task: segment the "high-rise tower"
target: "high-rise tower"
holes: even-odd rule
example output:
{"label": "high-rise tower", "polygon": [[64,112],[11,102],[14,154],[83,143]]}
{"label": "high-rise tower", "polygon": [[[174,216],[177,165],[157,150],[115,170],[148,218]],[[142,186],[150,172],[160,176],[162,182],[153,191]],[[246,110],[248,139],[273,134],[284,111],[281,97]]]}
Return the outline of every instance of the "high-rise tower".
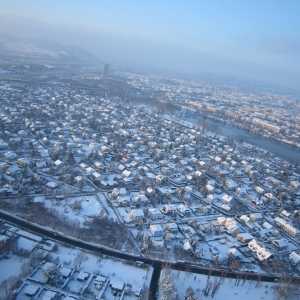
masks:
{"label": "high-rise tower", "polygon": [[109,71],[109,64],[107,63],[103,63],[102,66],[102,79],[104,79],[108,77]]}

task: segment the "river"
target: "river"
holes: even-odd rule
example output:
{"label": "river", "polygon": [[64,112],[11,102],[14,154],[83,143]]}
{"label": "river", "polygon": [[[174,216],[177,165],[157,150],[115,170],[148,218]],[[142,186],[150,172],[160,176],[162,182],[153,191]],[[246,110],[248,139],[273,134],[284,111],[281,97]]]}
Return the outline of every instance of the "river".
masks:
{"label": "river", "polygon": [[229,136],[239,140],[243,139],[242,140],[247,143],[270,152],[288,161],[300,164],[300,149],[288,144],[278,141],[274,139],[268,138],[233,126],[214,119],[208,117],[204,117],[200,115],[194,116],[187,116],[184,112],[182,115],[182,119],[189,122],[196,124],[199,119],[204,120],[208,125],[214,124],[218,126],[222,131],[221,135],[225,136]]}

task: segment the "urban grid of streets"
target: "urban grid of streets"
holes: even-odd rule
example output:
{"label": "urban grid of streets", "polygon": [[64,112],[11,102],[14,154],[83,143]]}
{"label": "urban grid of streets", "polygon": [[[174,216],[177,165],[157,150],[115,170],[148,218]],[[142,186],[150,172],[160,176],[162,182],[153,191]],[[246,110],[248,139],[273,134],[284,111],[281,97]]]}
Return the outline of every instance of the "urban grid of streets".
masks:
{"label": "urban grid of streets", "polygon": [[[214,86],[202,81],[114,70],[107,80],[101,80],[95,71],[83,68],[71,74],[67,67],[61,67],[57,72],[23,75],[19,78],[3,79],[0,86],[1,111],[0,122],[1,185],[0,190],[2,210],[66,235],[144,257],[153,257],[161,260],[224,270],[224,274],[234,271],[294,277],[299,276],[299,237],[300,169],[297,162],[287,161],[268,152],[228,136],[222,136],[222,123],[212,125],[205,121],[205,117],[215,118],[261,135],[293,146],[296,154],[299,149],[299,101],[295,98],[278,95],[249,92],[226,86]],[[7,250],[16,249],[15,254],[29,258],[33,250],[18,248],[13,227],[8,223],[2,222],[1,257],[7,256]],[[161,297],[171,297],[170,286],[175,289],[170,278],[163,277],[160,288]],[[111,287],[112,291],[129,294],[130,285],[116,286]],[[218,286],[204,288],[204,293],[217,292]],[[78,269],[86,258],[79,255],[76,261]],[[197,121],[189,124],[184,117],[194,117]],[[90,293],[90,287],[84,285],[80,292]],[[51,265],[47,272],[57,270]],[[54,281],[53,286],[61,284]]]}

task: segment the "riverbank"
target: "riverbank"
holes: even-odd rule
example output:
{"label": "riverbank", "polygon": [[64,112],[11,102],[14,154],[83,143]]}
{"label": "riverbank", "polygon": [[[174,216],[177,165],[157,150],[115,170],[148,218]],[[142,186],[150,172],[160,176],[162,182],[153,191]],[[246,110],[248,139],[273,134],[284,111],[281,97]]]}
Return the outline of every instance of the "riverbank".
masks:
{"label": "riverbank", "polygon": [[[225,123],[223,120],[216,119],[209,116],[205,116],[198,114],[195,115],[195,112],[193,112],[193,116],[187,116],[183,110],[182,119],[183,121],[191,123],[193,128],[193,125],[197,125],[199,119],[205,122],[209,125],[215,125],[219,127],[222,131],[221,135],[226,137],[230,136],[237,140],[242,141],[246,143],[262,149],[269,152],[290,162],[296,163],[300,163],[300,148],[294,146],[287,143],[283,141],[279,141],[275,139],[259,134],[255,132],[239,128],[230,124]],[[177,115],[177,119],[179,119]]]}
{"label": "riverbank", "polygon": [[181,118],[177,117],[166,117],[166,119],[180,124],[189,128],[192,128],[197,125],[199,119],[205,122],[209,125],[217,125],[222,131],[221,136],[226,137],[230,136],[235,139],[269,152],[289,162],[300,163],[300,149],[292,146],[288,144],[280,142],[276,140],[248,131],[244,130],[222,122],[222,121],[199,115],[197,117],[191,116],[189,117],[184,114],[183,113]]}

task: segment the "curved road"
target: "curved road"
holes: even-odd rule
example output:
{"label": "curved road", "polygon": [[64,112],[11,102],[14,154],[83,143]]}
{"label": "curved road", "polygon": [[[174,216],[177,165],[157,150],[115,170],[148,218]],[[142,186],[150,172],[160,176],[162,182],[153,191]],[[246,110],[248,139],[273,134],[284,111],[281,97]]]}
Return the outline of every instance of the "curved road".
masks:
{"label": "curved road", "polygon": [[[220,277],[226,273],[226,277],[233,278],[237,278],[237,276],[247,276],[247,280],[257,280],[269,282],[273,282],[279,279],[279,276],[265,275],[250,273],[235,272],[224,269],[205,268],[198,265],[183,261],[178,261],[175,263],[171,263],[167,261],[163,261],[149,256],[140,256],[123,252],[100,245],[98,245],[84,241],[79,240],[75,238],[54,232],[38,225],[29,222],[0,210],[0,218],[16,225],[24,228],[33,232],[57,241],[64,242],[77,247],[91,251],[131,261],[139,261],[152,266],[154,270],[150,285],[151,296],[150,300],[157,298],[155,296],[158,289],[158,284],[161,268],[162,270],[163,265],[168,264],[170,268],[183,271],[187,270],[194,273],[201,274],[208,274]],[[299,278],[294,278],[294,282],[299,284],[300,280]]]}

